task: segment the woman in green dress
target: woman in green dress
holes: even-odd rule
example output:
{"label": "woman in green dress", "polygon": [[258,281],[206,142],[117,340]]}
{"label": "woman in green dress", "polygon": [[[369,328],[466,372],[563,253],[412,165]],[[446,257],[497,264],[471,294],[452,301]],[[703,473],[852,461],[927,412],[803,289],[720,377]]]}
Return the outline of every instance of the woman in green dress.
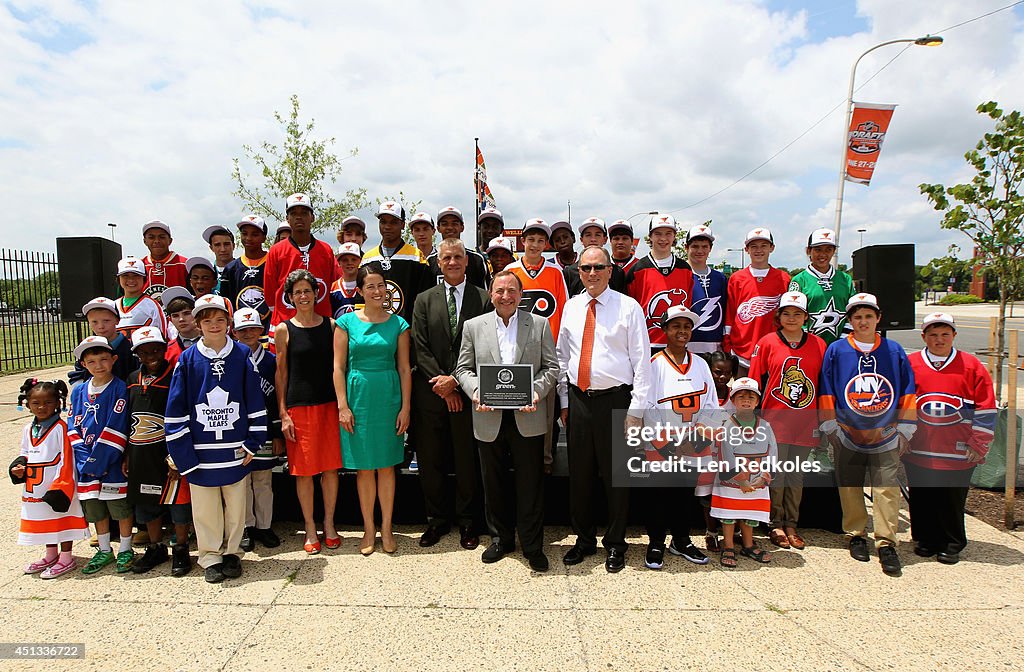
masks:
{"label": "woman in green dress", "polygon": [[376,535],[373,504],[379,498],[382,515],[380,532],[383,550],[391,554],[398,549],[392,529],[392,517],[395,489],[395,466],[404,459],[404,436],[410,421],[411,377],[409,324],[401,317],[387,312],[388,290],[380,263],[372,262],[359,269],[356,283],[365,302],[364,308],[343,315],[337,319],[334,337],[334,384],[338,400],[343,465],[347,468],[357,470],[357,489],[365,527],[359,551],[368,556],[374,551]]}

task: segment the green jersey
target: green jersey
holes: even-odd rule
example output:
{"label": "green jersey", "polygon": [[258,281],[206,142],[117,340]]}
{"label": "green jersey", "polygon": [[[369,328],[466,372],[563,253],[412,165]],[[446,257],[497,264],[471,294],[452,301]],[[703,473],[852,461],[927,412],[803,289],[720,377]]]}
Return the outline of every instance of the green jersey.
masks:
{"label": "green jersey", "polygon": [[788,290],[802,292],[807,296],[809,318],[806,330],[820,337],[829,345],[841,336],[846,328],[845,309],[850,298],[854,293],[851,275],[831,268],[824,274],[818,272],[811,265],[792,277]]}

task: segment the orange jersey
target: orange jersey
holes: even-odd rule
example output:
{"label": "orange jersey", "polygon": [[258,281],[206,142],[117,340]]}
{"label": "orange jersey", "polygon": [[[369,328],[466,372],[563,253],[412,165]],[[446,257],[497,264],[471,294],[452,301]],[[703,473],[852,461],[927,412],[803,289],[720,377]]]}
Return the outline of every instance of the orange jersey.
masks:
{"label": "orange jersey", "polygon": [[523,295],[519,308],[531,313],[548,319],[554,339],[557,341],[562,311],[569,296],[562,271],[556,264],[546,260],[537,268],[528,268],[523,258],[508,265],[505,269],[514,273],[523,284]]}

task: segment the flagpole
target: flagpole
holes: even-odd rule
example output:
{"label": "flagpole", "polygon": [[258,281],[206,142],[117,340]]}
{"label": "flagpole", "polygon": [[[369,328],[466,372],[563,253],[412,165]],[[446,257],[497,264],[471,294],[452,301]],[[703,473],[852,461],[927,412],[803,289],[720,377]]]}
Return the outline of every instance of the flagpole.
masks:
{"label": "flagpole", "polygon": [[474,137],[475,149],[473,160],[474,188],[475,210],[476,216],[475,220],[476,224],[476,240],[475,245],[479,250],[480,244],[479,216],[481,211],[480,202],[479,169],[477,163],[477,158],[479,155],[479,137]]}

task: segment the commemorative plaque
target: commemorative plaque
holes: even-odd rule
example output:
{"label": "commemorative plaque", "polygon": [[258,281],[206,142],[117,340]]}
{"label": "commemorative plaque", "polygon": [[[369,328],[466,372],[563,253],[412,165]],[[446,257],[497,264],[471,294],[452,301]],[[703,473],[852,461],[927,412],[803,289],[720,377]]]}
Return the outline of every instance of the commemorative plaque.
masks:
{"label": "commemorative plaque", "polygon": [[517,409],[531,404],[533,400],[533,366],[528,364],[511,365],[489,364],[480,364],[477,372],[479,384],[478,395],[481,404],[495,409]]}

